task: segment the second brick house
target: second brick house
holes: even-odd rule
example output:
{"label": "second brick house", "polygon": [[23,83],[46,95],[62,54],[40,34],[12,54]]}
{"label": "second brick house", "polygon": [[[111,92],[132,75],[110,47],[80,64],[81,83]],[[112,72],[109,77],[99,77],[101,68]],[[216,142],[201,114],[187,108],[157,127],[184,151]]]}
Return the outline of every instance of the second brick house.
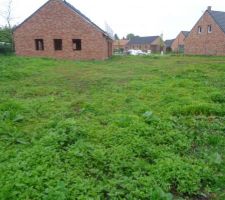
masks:
{"label": "second brick house", "polygon": [[174,40],[171,45],[171,48],[173,52],[179,53],[183,53],[184,51],[185,44],[185,40],[189,34],[189,32],[187,31],[181,31],[178,35]]}
{"label": "second brick house", "polygon": [[208,7],[208,8],[201,17],[196,24],[195,24],[187,38],[185,40],[185,54],[189,54],[210,55],[225,55],[225,12],[211,10],[211,7]]}
{"label": "second brick house", "polygon": [[47,57],[68,59],[83,60],[89,60],[93,59],[98,60],[103,60],[112,56],[112,40],[109,35],[78,10],[66,1],[60,0],[50,0],[46,3],[20,25],[16,29],[14,32],[15,49],[17,55]]}

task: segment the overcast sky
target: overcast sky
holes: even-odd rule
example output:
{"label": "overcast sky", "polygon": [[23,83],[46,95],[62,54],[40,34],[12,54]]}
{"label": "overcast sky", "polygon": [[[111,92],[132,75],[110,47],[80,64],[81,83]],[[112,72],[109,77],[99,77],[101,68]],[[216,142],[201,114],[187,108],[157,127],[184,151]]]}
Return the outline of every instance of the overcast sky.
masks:
{"label": "overcast sky", "polygon": [[[120,37],[125,36],[129,33],[133,33],[137,35],[144,36],[159,35],[163,33],[165,39],[171,39],[177,36],[178,33],[182,30],[187,31],[191,29],[208,6],[211,5],[213,10],[225,11],[225,0],[67,0],[99,26],[105,29],[105,22],[107,22],[113,30]],[[12,9],[14,20],[14,24],[19,24],[48,0],[14,0]],[[6,4],[7,0],[0,0],[0,10],[3,10]],[[0,17],[0,25],[5,24],[4,20]]]}

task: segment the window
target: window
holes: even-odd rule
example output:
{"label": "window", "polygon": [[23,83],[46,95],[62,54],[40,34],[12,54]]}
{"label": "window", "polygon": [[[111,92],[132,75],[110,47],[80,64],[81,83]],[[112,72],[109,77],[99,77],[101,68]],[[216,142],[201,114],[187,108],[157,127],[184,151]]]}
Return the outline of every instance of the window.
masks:
{"label": "window", "polygon": [[37,51],[43,51],[44,49],[44,43],[43,39],[35,39],[35,47]]}
{"label": "window", "polygon": [[80,51],[81,49],[81,39],[74,39],[72,40],[73,46],[73,50],[76,51]]}
{"label": "window", "polygon": [[201,33],[202,31],[202,27],[200,26],[198,26],[198,33]]}
{"label": "window", "polygon": [[62,39],[54,39],[54,48],[56,51],[61,50],[62,50]]}
{"label": "window", "polygon": [[211,33],[212,31],[212,26],[210,25],[208,25],[208,33]]}

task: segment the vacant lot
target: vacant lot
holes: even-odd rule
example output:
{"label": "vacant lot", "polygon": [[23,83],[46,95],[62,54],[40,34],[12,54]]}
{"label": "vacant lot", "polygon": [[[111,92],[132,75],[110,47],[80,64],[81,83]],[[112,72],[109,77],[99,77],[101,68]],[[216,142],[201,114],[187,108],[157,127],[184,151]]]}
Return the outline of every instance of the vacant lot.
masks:
{"label": "vacant lot", "polygon": [[34,200],[95,199],[145,199],[158,200],[181,199],[225,199],[225,57],[178,57],[174,56],[156,57],[115,57],[110,60],[102,62],[92,61],[86,62],[59,61],[50,59],[20,58],[11,56],[0,56],[0,199],[19,200],[30,199]]}

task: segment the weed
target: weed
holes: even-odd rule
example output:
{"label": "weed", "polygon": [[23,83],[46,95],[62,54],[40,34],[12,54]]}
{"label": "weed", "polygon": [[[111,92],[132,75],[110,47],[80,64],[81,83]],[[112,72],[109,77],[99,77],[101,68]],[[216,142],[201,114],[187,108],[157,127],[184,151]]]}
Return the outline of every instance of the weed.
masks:
{"label": "weed", "polygon": [[134,56],[114,57],[106,61],[65,61],[41,58],[29,58],[0,55],[0,189],[0,199],[47,199],[144,199],[160,200],[183,199],[195,200],[200,199],[224,199],[225,167],[225,118],[224,93],[225,77],[225,57],[186,56]]}

